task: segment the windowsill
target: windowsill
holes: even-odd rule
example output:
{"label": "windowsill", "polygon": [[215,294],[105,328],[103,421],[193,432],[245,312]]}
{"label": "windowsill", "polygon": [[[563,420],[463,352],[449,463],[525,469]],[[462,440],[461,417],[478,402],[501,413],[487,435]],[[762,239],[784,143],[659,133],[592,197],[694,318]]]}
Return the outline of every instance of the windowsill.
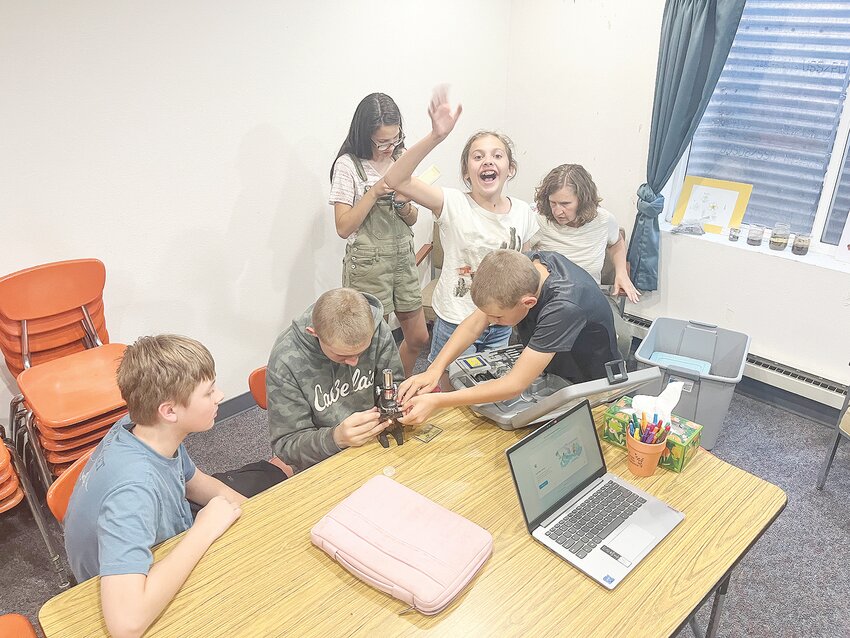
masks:
{"label": "windowsill", "polygon": [[[773,250],[768,247],[769,242],[766,237],[761,246],[751,246],[747,243],[745,234],[741,236],[737,242],[729,241],[727,234],[720,234],[706,233],[702,235],[677,234],[678,237],[684,237],[701,241],[706,241],[733,249],[742,250],[751,253],[755,253],[774,258],[784,259],[840,272],[850,273],[850,262],[846,262],[835,259],[833,256],[811,250],[805,255],[796,255],[792,253],[790,244],[782,251]],[[664,220],[659,220],[660,230],[665,233],[670,234],[674,226]]]}

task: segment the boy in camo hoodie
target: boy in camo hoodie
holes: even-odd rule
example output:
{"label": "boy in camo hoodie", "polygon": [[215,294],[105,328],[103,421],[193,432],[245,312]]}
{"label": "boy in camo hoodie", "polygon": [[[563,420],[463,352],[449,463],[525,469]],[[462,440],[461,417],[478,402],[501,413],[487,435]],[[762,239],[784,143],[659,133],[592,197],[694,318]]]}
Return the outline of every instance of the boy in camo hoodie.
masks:
{"label": "boy in camo hoodie", "polygon": [[279,336],[272,349],[267,370],[267,399],[271,446],[275,454],[299,472],[346,448],[359,446],[374,438],[389,425],[388,421],[381,422],[375,404],[374,383],[384,369],[392,368],[395,379],[402,379],[403,371],[397,347],[383,316],[382,304],[374,297],[346,287],[326,292]]}

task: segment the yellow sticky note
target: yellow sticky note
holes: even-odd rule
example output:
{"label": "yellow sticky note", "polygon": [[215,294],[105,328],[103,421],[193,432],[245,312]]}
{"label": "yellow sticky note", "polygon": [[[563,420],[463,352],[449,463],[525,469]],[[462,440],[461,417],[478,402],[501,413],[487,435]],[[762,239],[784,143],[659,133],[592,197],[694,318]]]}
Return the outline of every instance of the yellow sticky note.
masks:
{"label": "yellow sticky note", "polygon": [[430,185],[434,183],[439,178],[441,174],[439,170],[435,165],[431,165],[431,166],[418,176],[418,179]]}

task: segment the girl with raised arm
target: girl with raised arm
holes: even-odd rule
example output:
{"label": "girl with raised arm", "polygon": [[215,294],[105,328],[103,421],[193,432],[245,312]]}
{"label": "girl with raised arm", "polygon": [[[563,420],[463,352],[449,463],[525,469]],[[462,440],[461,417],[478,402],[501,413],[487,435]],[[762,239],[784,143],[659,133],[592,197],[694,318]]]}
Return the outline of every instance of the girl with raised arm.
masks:
{"label": "girl with raised arm", "polygon": [[[538,229],[538,222],[527,203],[504,194],[505,184],[516,175],[517,166],[511,141],[503,134],[492,131],[479,131],[468,138],[461,155],[461,175],[468,190],[434,187],[411,176],[415,168],[453,129],[462,111],[461,105],[453,109],[448,102],[445,86],[435,89],[428,111],[433,130],[396,160],[384,176],[387,187],[402,193],[431,210],[435,218],[444,252],[443,268],[433,296],[433,306],[437,319],[433,329],[431,350],[428,359],[433,362],[440,350],[460,323],[476,310],[469,293],[476,269],[483,258],[493,250],[504,248],[521,251]],[[467,352],[507,346],[511,333],[510,326],[491,325]]]}

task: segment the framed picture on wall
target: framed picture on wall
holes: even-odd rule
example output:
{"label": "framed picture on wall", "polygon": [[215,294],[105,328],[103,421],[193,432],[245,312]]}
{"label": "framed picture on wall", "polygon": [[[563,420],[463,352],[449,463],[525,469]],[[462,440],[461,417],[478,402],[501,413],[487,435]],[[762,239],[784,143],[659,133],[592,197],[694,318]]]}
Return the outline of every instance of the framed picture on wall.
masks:
{"label": "framed picture on wall", "polygon": [[687,175],[684,180],[682,190],[672,220],[672,225],[679,225],[684,221],[701,223],[706,232],[721,234],[726,227],[740,227],[752,190],[751,184]]}

